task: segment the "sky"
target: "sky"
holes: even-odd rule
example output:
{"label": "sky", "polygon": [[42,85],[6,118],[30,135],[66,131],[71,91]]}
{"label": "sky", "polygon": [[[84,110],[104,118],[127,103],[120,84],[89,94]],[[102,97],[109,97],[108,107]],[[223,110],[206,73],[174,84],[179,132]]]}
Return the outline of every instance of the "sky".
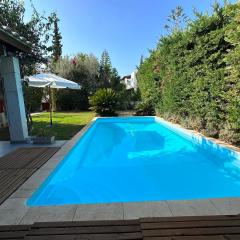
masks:
{"label": "sky", "polygon": [[[63,55],[72,55],[81,52],[94,54],[98,59],[105,48],[110,54],[113,67],[116,67],[121,76],[130,74],[136,67],[139,63],[142,54],[146,58],[149,54],[149,49],[153,49],[156,45],[161,35],[166,34],[164,27],[167,21],[166,20],[172,9],[179,5],[183,7],[186,15],[191,18],[193,17],[192,11],[193,7],[202,12],[211,11],[212,0],[118,0],[32,0],[36,8],[39,12],[48,14],[51,12],[56,11],[60,19],[60,30],[62,34]],[[31,13],[30,0],[25,0],[26,12],[26,20],[30,19]]]}

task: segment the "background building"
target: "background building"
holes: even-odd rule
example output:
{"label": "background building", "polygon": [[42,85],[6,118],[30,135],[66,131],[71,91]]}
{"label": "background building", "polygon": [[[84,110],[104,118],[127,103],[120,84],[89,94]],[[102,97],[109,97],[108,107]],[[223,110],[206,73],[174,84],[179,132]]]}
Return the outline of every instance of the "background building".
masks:
{"label": "background building", "polygon": [[131,73],[131,75],[124,76],[121,80],[122,83],[125,84],[127,90],[130,89],[134,89],[136,92],[137,88],[137,80],[136,76],[137,70],[135,70],[135,71]]}

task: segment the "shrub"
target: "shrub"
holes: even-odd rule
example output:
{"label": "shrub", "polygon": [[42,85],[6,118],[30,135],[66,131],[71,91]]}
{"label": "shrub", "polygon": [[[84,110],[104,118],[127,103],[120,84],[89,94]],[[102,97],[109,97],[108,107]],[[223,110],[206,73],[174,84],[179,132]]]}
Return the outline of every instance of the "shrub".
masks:
{"label": "shrub", "polygon": [[229,122],[225,123],[224,127],[220,130],[220,138],[224,140],[225,141],[235,144],[239,146],[240,144],[240,132],[236,130],[235,126],[232,126]]}
{"label": "shrub", "polygon": [[93,96],[89,97],[89,103],[91,107],[92,111],[93,110],[101,116],[112,116],[116,115],[116,112],[118,103],[116,94],[112,89],[108,88],[104,88],[97,90],[97,91]]}
{"label": "shrub", "polygon": [[75,90],[63,89],[58,90],[56,95],[57,105],[57,109],[61,111],[89,110],[88,96],[89,95],[86,89]]}
{"label": "shrub", "polygon": [[139,116],[151,116],[155,115],[155,110],[153,105],[151,101],[145,101],[138,103],[136,107],[136,115]]}
{"label": "shrub", "polygon": [[134,110],[137,102],[140,100],[140,95],[138,91],[134,92],[136,91],[133,89],[127,89],[129,90],[123,89],[117,93],[118,99],[119,110]]}

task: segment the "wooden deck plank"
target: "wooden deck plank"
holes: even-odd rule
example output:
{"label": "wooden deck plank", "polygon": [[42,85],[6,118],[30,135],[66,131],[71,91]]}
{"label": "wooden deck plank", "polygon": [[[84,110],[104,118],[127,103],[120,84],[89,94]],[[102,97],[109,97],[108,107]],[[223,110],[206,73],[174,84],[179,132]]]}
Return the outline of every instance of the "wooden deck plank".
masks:
{"label": "wooden deck plank", "polygon": [[2,225],[4,226],[0,226],[0,232],[11,231],[22,231],[30,229],[31,225]]}
{"label": "wooden deck plank", "polygon": [[[17,169],[21,169],[25,167],[32,159],[36,158],[40,151],[35,148],[32,148],[31,147],[31,151],[29,151],[30,148],[20,148],[0,158],[0,169],[6,169],[10,168]],[[42,149],[39,150],[42,151]]]}
{"label": "wooden deck plank", "polygon": [[37,170],[51,158],[59,149],[55,147],[37,147],[39,148],[33,147],[35,148],[21,148],[14,151],[0,158],[0,204],[2,203],[15,191]]}
{"label": "wooden deck plank", "polygon": [[208,235],[215,235],[232,234],[236,234],[240,233],[240,227],[211,227],[207,228],[195,228],[185,229],[187,228],[181,229],[163,229],[147,230],[143,230],[143,236],[179,236],[183,235],[187,236]]}
{"label": "wooden deck plank", "polygon": [[88,234],[86,233],[92,234],[97,233],[101,234],[108,233],[126,233],[139,232],[141,231],[140,226],[136,225],[135,226],[131,225],[129,226],[125,225],[123,226],[119,225],[121,226],[90,226],[84,227],[80,226],[76,227],[54,228],[45,228],[31,229],[30,234],[35,235],[49,235],[60,234],[58,235],[65,234]]}
{"label": "wooden deck plank", "polygon": [[16,169],[18,170],[13,170],[13,172],[10,172],[7,170],[8,175],[3,179],[0,180],[2,184],[0,187],[0,204],[7,198],[15,191],[17,190],[19,186],[27,180],[35,171],[32,168],[30,172],[28,169]]}
{"label": "wooden deck plank", "polygon": [[[211,220],[221,220],[225,221],[227,219],[240,219],[240,215],[211,215],[207,216],[189,216],[171,217],[160,217],[144,218],[140,218],[139,221],[143,223],[152,222],[175,222],[180,221],[178,222],[185,221],[193,221],[206,220],[210,221]],[[240,208],[239,211],[240,213]]]}
{"label": "wooden deck plank", "polygon": [[138,220],[115,220],[111,221],[94,221],[72,222],[60,222],[38,223],[34,223],[31,229],[25,239],[51,239],[71,239],[108,240],[118,239],[121,240],[142,240],[142,235],[140,227]]}
{"label": "wooden deck plank", "polygon": [[236,234],[238,235],[224,235],[225,239],[226,240],[239,240],[240,238],[240,234]]}
{"label": "wooden deck plank", "polygon": [[7,169],[16,169],[31,168],[35,168],[39,167],[39,157],[44,161],[47,157],[48,160],[50,158],[47,156],[51,156],[60,148],[52,147],[37,147],[32,148],[20,148],[0,158],[0,170]]}
{"label": "wooden deck plank", "polygon": [[24,239],[24,238],[27,234],[30,229],[31,226],[27,225],[9,225],[11,226],[5,225],[7,226],[0,226],[0,238],[1,240],[4,239],[6,240],[11,239],[11,240],[16,239]]}
{"label": "wooden deck plank", "polygon": [[218,227],[239,226],[240,228],[240,220],[235,220],[217,221],[219,220],[205,221],[202,220],[198,221],[193,221],[175,222],[167,222],[143,223],[141,224],[141,228],[142,230],[147,229],[163,229],[182,228],[195,228]]}
{"label": "wooden deck plank", "polygon": [[221,236],[217,235],[219,236],[182,236],[166,237],[144,237],[143,240],[230,240],[224,237],[225,236]]}
{"label": "wooden deck plank", "polygon": [[240,239],[240,220],[239,215],[230,216],[201,216],[179,217],[150,218],[143,218],[139,220],[142,231],[143,236],[143,240],[227,240],[225,239],[232,240]]}
{"label": "wooden deck plank", "polygon": [[10,239],[24,239],[24,238],[28,232],[29,231],[12,231],[10,232],[6,232],[0,233],[0,239],[5,239],[3,240]]}
{"label": "wooden deck plank", "polygon": [[59,148],[55,148],[51,147],[52,148],[45,148],[45,150],[41,153],[40,153],[38,157],[39,157],[43,160],[39,161],[36,159],[35,159],[28,164],[25,168],[33,168],[33,169],[37,168],[37,169],[39,168],[50,158],[59,150]]}
{"label": "wooden deck plank", "polygon": [[43,228],[62,227],[68,227],[85,226],[117,226],[122,225],[120,226],[131,225],[138,225],[139,227],[139,221],[137,220],[114,220],[110,221],[108,220],[104,220],[102,221],[77,221],[71,222],[73,221],[59,222],[38,222],[33,224],[32,228]]}

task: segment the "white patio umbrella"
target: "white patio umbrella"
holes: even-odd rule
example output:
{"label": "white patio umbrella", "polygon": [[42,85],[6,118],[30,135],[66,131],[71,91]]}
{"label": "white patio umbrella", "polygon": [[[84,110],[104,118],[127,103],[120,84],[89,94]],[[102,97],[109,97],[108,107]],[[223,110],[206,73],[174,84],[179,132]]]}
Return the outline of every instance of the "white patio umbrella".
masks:
{"label": "white patio umbrella", "polygon": [[23,78],[28,82],[28,84],[29,86],[34,87],[38,87],[42,88],[47,87],[58,89],[63,89],[65,88],[78,90],[82,88],[81,87],[79,84],[69,80],[63,78],[51,73],[41,73],[31,76]]}
{"label": "white patio umbrella", "polygon": [[[49,89],[49,93],[51,88],[56,89],[69,89],[80,90],[81,88],[81,86],[79,84],[69,80],[63,78],[51,73],[42,73],[38,74],[31,76],[24,77],[24,81],[28,82],[28,85],[31,87],[45,88],[45,87]],[[52,99],[51,94],[49,94],[50,98],[50,123],[52,126]]]}

